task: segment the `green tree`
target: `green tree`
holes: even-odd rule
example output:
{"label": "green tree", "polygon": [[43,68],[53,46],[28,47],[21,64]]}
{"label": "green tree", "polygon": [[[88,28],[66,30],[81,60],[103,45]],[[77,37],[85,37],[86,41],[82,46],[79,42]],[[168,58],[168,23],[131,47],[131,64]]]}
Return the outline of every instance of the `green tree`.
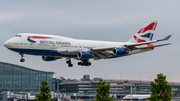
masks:
{"label": "green tree", "polygon": [[47,82],[45,81],[41,81],[41,85],[40,88],[41,92],[40,93],[35,95],[36,99],[33,101],[54,101],[54,99],[50,99],[51,97],[50,93],[49,95],[50,90]]}
{"label": "green tree", "polygon": [[66,91],[65,87],[64,89],[63,87],[60,91],[60,92],[65,93]]}
{"label": "green tree", "polygon": [[160,73],[161,74],[157,74],[157,79],[154,79],[154,82],[151,82],[151,86],[150,89],[152,93],[150,97],[148,99],[151,101],[171,101],[172,96],[171,91],[172,88],[171,87],[168,83],[166,79],[166,76],[162,76],[164,75]]}
{"label": "green tree", "polygon": [[101,78],[98,84],[98,88],[96,90],[97,93],[95,97],[96,99],[96,101],[113,101],[114,96],[111,97],[109,96],[110,92],[110,84],[106,84],[106,81],[102,79]]}

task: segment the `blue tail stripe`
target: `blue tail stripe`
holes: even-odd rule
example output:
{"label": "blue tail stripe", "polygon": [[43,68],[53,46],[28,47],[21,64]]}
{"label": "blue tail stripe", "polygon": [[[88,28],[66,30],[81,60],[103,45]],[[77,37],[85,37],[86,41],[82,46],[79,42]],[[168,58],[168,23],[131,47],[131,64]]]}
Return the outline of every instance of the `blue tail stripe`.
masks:
{"label": "blue tail stripe", "polygon": [[150,39],[151,41],[153,37],[153,33],[148,33],[144,35],[141,35],[141,37],[146,37]]}

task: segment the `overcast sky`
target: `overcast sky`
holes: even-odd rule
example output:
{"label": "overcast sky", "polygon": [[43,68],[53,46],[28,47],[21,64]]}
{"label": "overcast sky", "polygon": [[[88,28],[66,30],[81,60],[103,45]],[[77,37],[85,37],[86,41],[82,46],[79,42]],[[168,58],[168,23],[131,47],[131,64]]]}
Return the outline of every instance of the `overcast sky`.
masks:
{"label": "overcast sky", "polygon": [[[15,1],[7,0],[5,1],[0,1],[0,31],[1,35],[0,40],[0,61],[20,65],[39,70],[50,71],[54,71],[56,77],[62,76],[66,78],[79,79],[83,77],[83,75],[91,75],[91,78],[98,77],[109,79],[118,79],[151,80],[155,78],[158,73],[162,73],[167,76],[167,81],[180,82],[180,45],[180,10],[180,0],[151,0],[147,1],[143,0],[55,0],[50,2],[49,0],[18,0]],[[114,59],[100,60],[97,61],[91,60],[93,66],[86,67],[77,65],[78,60],[72,60],[73,68],[69,68],[65,62],[65,59],[61,59],[53,62],[46,62],[42,60],[40,56],[35,56],[25,55],[26,63],[20,63],[20,55],[5,48],[3,44],[4,42],[19,33],[31,33],[48,34],[64,36],[79,39],[81,39],[111,41],[128,41],[149,19],[158,19],[158,24],[153,39],[160,39],[171,34],[172,36],[168,41],[162,43],[173,43],[172,45],[156,48],[152,51]]]}

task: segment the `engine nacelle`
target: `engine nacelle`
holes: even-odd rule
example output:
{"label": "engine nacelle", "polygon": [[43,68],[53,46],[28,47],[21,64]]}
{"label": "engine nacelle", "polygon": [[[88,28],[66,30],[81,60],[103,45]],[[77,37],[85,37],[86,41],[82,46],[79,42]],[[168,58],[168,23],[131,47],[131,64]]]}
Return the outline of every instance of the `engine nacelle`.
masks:
{"label": "engine nacelle", "polygon": [[91,52],[81,51],[77,54],[77,57],[80,59],[90,59],[92,56]]}
{"label": "engine nacelle", "polygon": [[54,61],[58,59],[54,57],[45,56],[42,56],[42,59],[45,61]]}
{"label": "engine nacelle", "polygon": [[114,48],[113,50],[113,54],[116,55],[124,55],[128,53],[128,51],[124,48]]}

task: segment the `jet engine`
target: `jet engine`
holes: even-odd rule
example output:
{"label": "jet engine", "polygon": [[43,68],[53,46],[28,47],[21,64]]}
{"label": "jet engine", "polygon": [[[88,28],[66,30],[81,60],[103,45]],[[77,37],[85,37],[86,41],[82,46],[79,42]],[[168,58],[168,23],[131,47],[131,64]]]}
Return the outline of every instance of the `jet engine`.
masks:
{"label": "jet engine", "polygon": [[77,54],[77,57],[80,59],[90,59],[92,56],[91,52],[81,51]]}
{"label": "jet engine", "polygon": [[116,55],[123,55],[128,53],[128,51],[124,48],[114,48],[113,50],[113,54]]}
{"label": "jet engine", "polygon": [[57,60],[57,58],[48,56],[42,56],[42,59],[45,61],[53,61]]}

